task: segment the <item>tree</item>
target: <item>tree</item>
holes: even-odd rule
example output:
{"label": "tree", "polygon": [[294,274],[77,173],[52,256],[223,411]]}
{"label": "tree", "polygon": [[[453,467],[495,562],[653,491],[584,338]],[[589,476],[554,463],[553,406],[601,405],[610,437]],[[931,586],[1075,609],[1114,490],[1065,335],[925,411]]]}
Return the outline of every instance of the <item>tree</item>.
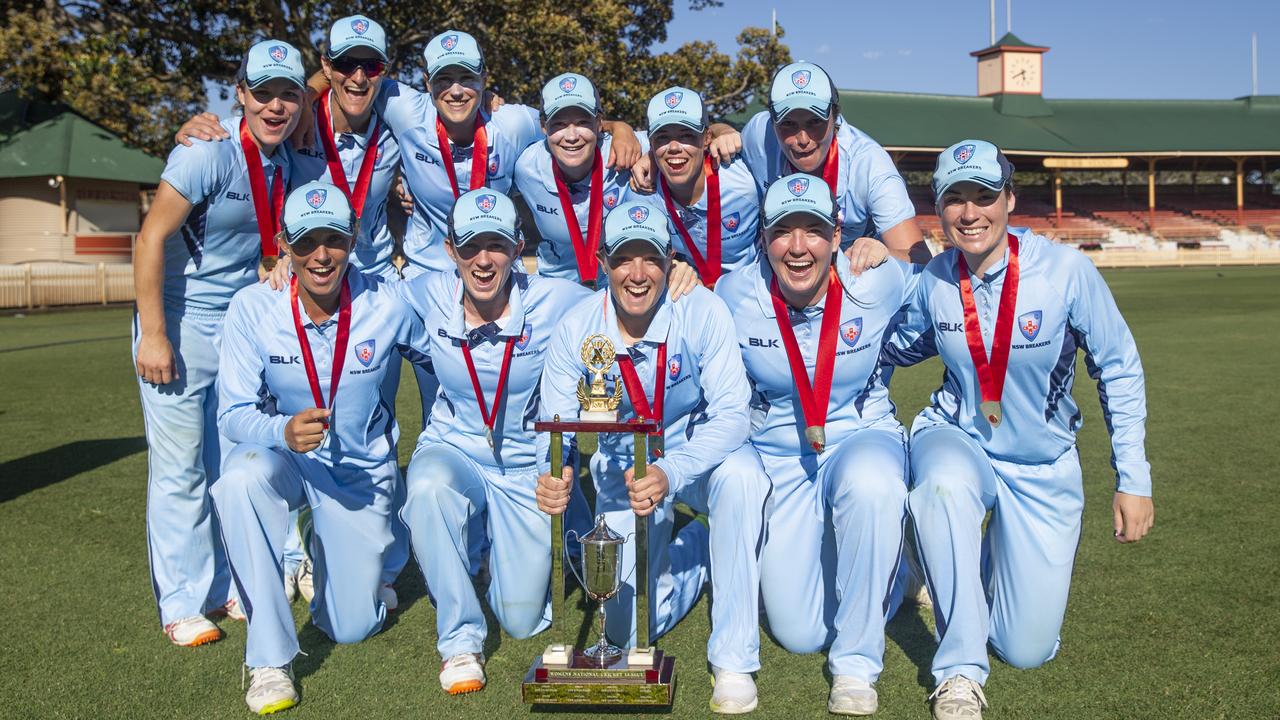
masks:
{"label": "tree", "polygon": [[[333,20],[352,11],[323,0],[248,2],[241,0],[47,0],[1,4],[8,22],[0,32],[0,51],[17,61],[0,70],[0,88],[23,88],[64,102],[138,146],[163,156],[172,144],[169,139],[181,120],[201,108],[206,81],[230,86],[244,51],[252,42],[270,37],[286,40],[301,50],[307,70],[319,68],[319,45]],[[712,42],[693,42],[667,53],[654,53],[653,46],[666,40],[675,0],[580,0],[572,6],[550,0],[366,0],[359,9],[386,27],[393,71],[401,79],[421,87],[424,43],[439,31],[452,26],[473,33],[484,47],[492,87],[510,101],[537,104],[544,80],[566,70],[582,71],[598,85],[608,114],[641,125],[648,98],[666,86],[680,83],[703,93],[714,116],[740,111],[756,95],[765,91],[773,70],[791,58],[780,37],[758,28],[743,29],[735,57],[720,51]],[[722,0],[688,0],[691,10],[721,5]]]}

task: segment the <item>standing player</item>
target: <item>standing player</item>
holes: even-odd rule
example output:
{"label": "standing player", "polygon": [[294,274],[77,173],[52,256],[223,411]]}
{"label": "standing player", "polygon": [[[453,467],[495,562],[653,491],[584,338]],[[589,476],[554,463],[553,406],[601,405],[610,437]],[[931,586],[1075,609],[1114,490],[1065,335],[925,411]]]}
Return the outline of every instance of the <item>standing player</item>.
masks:
{"label": "standing player", "polygon": [[[828,664],[833,680],[827,709],[836,714],[869,715],[879,707],[874,685],[883,667],[885,618],[894,610],[890,592],[900,556],[907,489],[905,439],[880,370],[880,349],[914,283],[910,267],[894,260],[854,277],[840,248],[839,214],[825,181],[799,172],[782,178],[767,190],[762,214],[764,255],[753,265],[723,277],[715,292],[728,304],[754,393],[752,407],[757,417],[750,440],[774,489],[761,565],[761,590],[773,635],[791,652],[810,653],[830,645]],[[881,263],[888,256],[883,244],[863,238]]]}
{"label": "standing player", "polygon": [[528,638],[549,624],[550,519],[538,510],[534,494],[538,478],[532,422],[539,414],[538,382],[549,337],[564,313],[590,293],[575,282],[512,271],[523,247],[514,205],[507,196],[485,189],[463,193],[451,212],[446,250],[455,263],[455,272],[426,272],[403,285],[404,294],[430,329],[430,356],[440,382],[439,399],[408,469],[408,499],[403,515],[409,526],[415,553],[436,604],[441,687],[451,695],[481,690],[485,683],[482,652],[488,628],[471,579],[480,569],[470,553],[477,535],[487,539],[489,582],[487,601],[504,629],[515,638]]}
{"label": "standing player", "polygon": [[[1146,409],[1143,372],[1132,336],[1100,274],[1083,254],[1021,228],[1007,227],[1016,202],[1011,183],[1013,167],[992,143],[967,139],[940,153],[932,182],[943,230],[954,247],[928,264],[897,343],[904,349],[893,359],[907,362],[937,352],[945,363],[947,380],[913,423],[910,455],[914,484],[908,501],[940,631],[940,642],[933,661],[933,716],[940,720],[980,718],[986,703],[982,688],[989,674],[987,644],[1008,663],[1019,668],[1038,667],[1056,654],[1081,527],[1083,500],[1081,469],[1074,443],[1082,418],[1072,395],[1077,349],[1084,349],[1090,375],[1097,380],[1118,479],[1113,505],[1115,537],[1121,542],[1138,542],[1154,524],[1150,471],[1144,449]],[[993,514],[984,534],[983,521],[988,510]]]}
{"label": "standing player", "polygon": [[394,288],[377,277],[350,270],[348,260],[357,233],[355,216],[344,192],[334,186],[313,181],[292,191],[284,207],[284,239],[293,274],[287,294],[258,285],[237,293],[230,306],[220,363],[218,427],[235,444],[211,490],[236,582],[249,615],[245,660],[251,671],[246,703],[256,713],[267,715],[298,703],[289,665],[299,650],[294,621],[283,587],[282,562],[292,511],[307,505],[313,516],[316,593],[311,606],[313,622],[337,643],[359,642],[380,630],[388,609],[380,598],[384,554],[392,545],[393,490],[398,481],[394,403],[397,382],[390,370],[399,365],[401,356],[422,362],[427,335],[421,323]]}
{"label": "standing player", "polygon": [[223,319],[233,293],[258,279],[260,261],[274,260],[279,216],[290,171],[289,154],[281,147],[295,127],[304,97],[304,75],[298,51],[283,41],[267,40],[250,47],[237,75],[236,93],[245,115],[224,121],[224,129],[239,139],[231,143],[201,143],[173,149],[135,248],[134,270],[137,302],[133,348],[149,447],[147,530],[152,582],[165,632],[175,645],[194,646],[218,640],[223,634],[203,614],[228,602],[229,577],[208,502],[208,486],[217,478],[221,453],[215,418],[217,403],[214,388]]}
{"label": "standing player", "polygon": [[664,208],[678,255],[689,259],[707,288],[713,288],[721,274],[752,264],[757,255],[758,196],[751,172],[743,163],[720,165],[709,151],[713,137],[700,95],[689,88],[671,87],[657,94],[650,100],[647,111],[651,161],[658,172],[654,200]]}
{"label": "standing player", "polygon": [[533,216],[541,239],[537,248],[537,272],[541,275],[569,279],[594,287],[599,269],[597,254],[605,216],[627,196],[630,173],[623,167],[606,168],[604,158],[610,157],[613,136],[603,132],[603,113],[596,87],[585,77],[574,73],[565,73],[550,80],[542,90],[542,113],[545,141],[532,144],[520,155],[515,171],[515,183]]}
{"label": "standing player", "polygon": [[[749,712],[757,703],[749,673],[759,670],[758,557],[769,486],[749,448],[743,446],[749,428],[748,403],[750,394],[738,348],[731,334],[732,320],[723,303],[705,288],[696,287],[687,299],[674,303],[668,295],[668,277],[674,257],[664,215],[646,203],[630,202],[620,205],[606,221],[601,260],[609,269],[608,285],[567,313],[550,344],[542,380],[543,418],[574,418],[580,409],[574,388],[586,374],[580,355],[584,340],[596,334],[609,338],[618,356],[607,382],[626,388],[618,418],[658,420],[663,429],[648,441],[651,464],[644,478],[634,478],[634,447],[631,434],[602,435],[590,466],[597,490],[596,512],[606,514],[609,524],[624,535],[633,530],[636,516],[653,516],[649,546],[651,623],[654,637],[669,631],[692,607],[709,575],[713,585],[712,630],[707,650],[716,683],[710,707],[717,712]],[[625,546],[621,577],[631,579],[609,604],[608,635],[634,646],[635,546]],[[552,515],[565,511],[573,486],[572,473],[554,480],[548,473],[547,445],[540,446],[539,506]],[[710,514],[709,526],[692,521],[673,538],[674,503],[677,499]]]}

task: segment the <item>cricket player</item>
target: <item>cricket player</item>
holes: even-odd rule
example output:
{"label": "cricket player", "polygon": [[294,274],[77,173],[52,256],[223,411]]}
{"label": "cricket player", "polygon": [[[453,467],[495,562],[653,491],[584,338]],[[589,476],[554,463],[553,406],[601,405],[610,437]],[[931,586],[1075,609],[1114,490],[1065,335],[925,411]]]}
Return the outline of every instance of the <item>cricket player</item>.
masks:
{"label": "cricket player", "polygon": [[[549,347],[541,384],[542,418],[575,418],[580,410],[575,390],[580,379],[592,380],[581,359],[583,341],[600,334],[611,341],[617,360],[605,373],[607,389],[623,388],[619,420],[657,420],[663,428],[647,442],[650,463],[643,478],[635,478],[632,434],[602,434],[590,467],[596,488],[596,513],[604,513],[610,526],[625,536],[633,530],[638,515],[651,523],[648,549],[650,618],[654,637],[669,631],[692,607],[708,577],[713,584],[712,630],[707,649],[715,683],[711,706],[717,712],[747,712],[755,706],[754,685],[744,697],[739,679],[759,669],[758,558],[769,486],[750,448],[744,445],[750,425],[748,406],[750,392],[732,331],[733,321],[723,303],[705,288],[696,287],[688,297],[672,303],[667,286],[673,255],[666,217],[650,204],[625,201],[606,220],[601,259],[608,268],[608,285],[566,314]],[[621,575],[625,586],[607,605],[607,634],[634,647],[635,547],[624,545]],[[546,442],[540,448],[539,506],[551,514],[563,512],[571,496],[573,476],[550,478]],[[692,521],[673,537],[674,503],[677,499],[710,516],[709,525]]]}
{"label": "cricket player", "polygon": [[234,292],[260,279],[260,260],[275,257],[279,214],[292,168],[284,143],[296,124],[304,97],[304,75],[298,51],[284,41],[268,40],[253,45],[245,55],[237,76],[236,93],[245,115],[224,121],[225,130],[237,139],[229,143],[198,142],[172,150],[136,244],[134,266],[137,306],[133,327],[133,349],[149,448],[147,534],[152,583],[165,633],[175,645],[194,646],[218,640],[223,634],[204,614],[228,604],[227,611],[239,616],[217,528],[208,501],[208,486],[217,479],[222,451],[218,436],[215,387],[224,317]]}
{"label": "cricket player", "polygon": [[[937,687],[931,695],[934,719],[980,718],[986,701],[982,688],[989,674],[987,646],[1015,668],[1037,667],[1056,655],[1080,530],[1083,499],[1081,470],[1074,440],[1082,419],[1072,393],[1077,350],[1084,351],[1089,374],[1096,380],[1111,441],[1118,486],[1113,500],[1115,538],[1121,542],[1138,542],[1154,524],[1150,469],[1144,450],[1146,409],[1143,371],[1133,338],[1100,274],[1082,253],[1007,223],[1015,204],[1011,164],[993,144],[980,140],[963,140],[940,153],[933,179],[938,216],[953,248],[929,262],[890,356],[896,362],[909,362],[937,352],[946,366],[945,381],[913,423],[909,448],[913,485],[908,501],[941,638],[931,667]],[[992,518],[983,533],[983,520],[989,510]]]}
{"label": "cricket player", "polygon": [[[471,579],[482,568],[474,552],[477,535],[488,548],[488,603],[503,628],[512,636],[525,639],[549,626],[550,519],[538,509],[534,494],[538,475],[532,421],[539,416],[538,384],[548,343],[561,316],[591,293],[574,281],[512,271],[523,248],[515,207],[506,195],[484,188],[463,193],[451,212],[446,250],[456,266],[452,272],[426,272],[403,284],[402,292],[430,330],[429,353],[440,382],[439,396],[429,424],[422,433],[408,470],[408,501],[402,514],[410,529],[415,554],[435,602],[442,689],[452,695],[481,690],[485,685],[483,646],[489,630]],[[585,500],[578,496],[582,519],[587,517]]]}
{"label": "cricket player", "polygon": [[219,366],[218,428],[234,444],[211,491],[235,580],[249,617],[245,659],[251,676],[245,702],[255,713],[266,714],[292,707],[299,699],[289,666],[299,650],[293,616],[284,590],[282,564],[292,511],[307,505],[312,513],[314,536],[311,543],[316,592],[310,608],[314,624],[339,644],[357,642],[381,630],[388,609],[381,598],[383,557],[393,544],[394,489],[398,482],[395,408],[396,377],[389,371],[404,358],[424,363],[427,332],[392,284],[350,268],[349,257],[358,234],[356,218],[346,195],[336,186],[312,181],[291,192],[284,206],[284,246],[292,271],[288,293],[256,285],[238,293],[231,302]]}
{"label": "cricket player", "polygon": [[648,198],[665,212],[677,256],[688,260],[708,288],[713,288],[721,274],[750,265],[758,255],[758,222],[759,204],[755,182],[745,163],[720,164],[710,152],[713,135],[700,95],[692,89],[676,86],[660,92],[649,101],[647,113],[651,166],[657,168],[656,192]]}
{"label": "cricket player", "polygon": [[766,192],[761,217],[763,254],[756,263],[722,278],[715,290],[729,308],[753,390],[751,443],[774,490],[761,562],[761,589],[772,635],[789,651],[809,654],[829,646],[828,667],[833,677],[827,710],[840,715],[870,715],[879,707],[875,685],[883,666],[885,620],[895,611],[891,590],[901,554],[907,487],[905,434],[895,415],[879,360],[882,342],[914,286],[912,267],[888,258],[883,244],[865,237],[858,242],[875,250],[874,268],[854,276],[841,247],[840,213],[824,180],[800,172],[780,178]]}
{"label": "cricket player", "polygon": [[[548,81],[542,90],[542,127],[546,142],[534,142],[520,155],[515,168],[515,184],[533,216],[541,239],[537,248],[537,271],[539,275],[570,279],[593,287],[599,270],[598,250],[605,217],[628,196],[630,175],[626,168],[606,166],[605,159],[610,156],[614,136],[604,131],[603,112],[597,90],[588,78],[576,73],[564,73]],[[639,138],[642,147],[647,149],[643,138]]]}

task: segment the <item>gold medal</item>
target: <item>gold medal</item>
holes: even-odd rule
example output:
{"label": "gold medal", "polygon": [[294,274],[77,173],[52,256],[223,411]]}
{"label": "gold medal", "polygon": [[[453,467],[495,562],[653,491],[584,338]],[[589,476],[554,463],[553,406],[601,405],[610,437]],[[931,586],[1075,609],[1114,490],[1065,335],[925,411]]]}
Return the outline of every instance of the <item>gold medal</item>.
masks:
{"label": "gold medal", "polygon": [[993,428],[999,426],[1002,418],[1001,405],[1000,401],[982,401],[980,405],[980,412]]}
{"label": "gold medal", "polygon": [[825,431],[824,426],[815,425],[806,427],[804,433],[806,441],[812,446],[815,451],[821,453],[825,446]]}
{"label": "gold medal", "polygon": [[261,259],[261,264],[263,269],[268,272],[272,271],[276,265],[278,260],[278,256],[272,255],[263,255]]}

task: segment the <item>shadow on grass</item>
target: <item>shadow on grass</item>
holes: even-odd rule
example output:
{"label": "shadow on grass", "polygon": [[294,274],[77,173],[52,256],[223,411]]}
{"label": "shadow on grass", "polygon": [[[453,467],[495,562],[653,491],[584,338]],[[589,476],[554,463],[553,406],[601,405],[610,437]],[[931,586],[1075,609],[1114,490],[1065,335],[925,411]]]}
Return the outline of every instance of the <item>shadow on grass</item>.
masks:
{"label": "shadow on grass", "polygon": [[917,670],[917,683],[927,691],[933,688],[931,665],[937,646],[931,630],[920,616],[920,607],[911,602],[904,602],[902,607],[886,626],[886,636],[900,647]]}
{"label": "shadow on grass", "polygon": [[109,464],[126,457],[146,450],[146,442],[144,437],[125,437],[108,439],[78,440],[0,464],[0,502],[6,502],[28,493]]}

